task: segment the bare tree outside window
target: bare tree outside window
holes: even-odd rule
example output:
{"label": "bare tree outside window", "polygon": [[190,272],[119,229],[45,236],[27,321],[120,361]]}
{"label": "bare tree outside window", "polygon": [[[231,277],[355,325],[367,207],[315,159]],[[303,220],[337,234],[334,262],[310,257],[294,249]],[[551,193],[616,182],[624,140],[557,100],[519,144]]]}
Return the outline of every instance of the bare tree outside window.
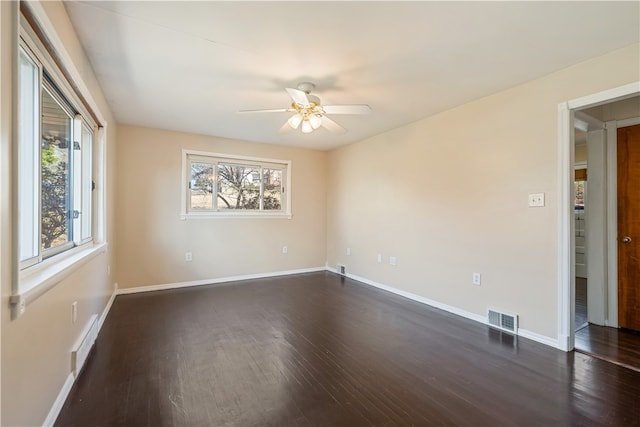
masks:
{"label": "bare tree outside window", "polygon": [[260,208],[260,182],[253,180],[254,174],[260,175],[260,167],[255,167],[220,163],[218,166],[218,192],[217,196],[219,201],[219,209],[239,209],[256,210]]}
{"label": "bare tree outside window", "polygon": [[190,196],[190,208],[194,210],[210,210],[214,208],[213,201],[214,169],[212,164],[208,163],[192,162],[191,167]]}
{"label": "bare tree outside window", "polygon": [[283,182],[286,176],[287,165],[268,162],[262,163],[256,159],[247,159],[247,164],[241,159],[237,161],[224,158],[195,154],[187,157],[188,189],[186,200],[187,212],[197,213],[200,217],[208,212],[224,212],[255,211],[250,214],[269,211],[273,214],[281,213],[284,208],[284,197],[285,187]]}
{"label": "bare tree outside window", "polygon": [[71,222],[70,187],[69,161],[71,130],[71,119],[46,90],[43,90],[43,100],[41,158],[41,248],[46,249],[67,243],[70,239]]}

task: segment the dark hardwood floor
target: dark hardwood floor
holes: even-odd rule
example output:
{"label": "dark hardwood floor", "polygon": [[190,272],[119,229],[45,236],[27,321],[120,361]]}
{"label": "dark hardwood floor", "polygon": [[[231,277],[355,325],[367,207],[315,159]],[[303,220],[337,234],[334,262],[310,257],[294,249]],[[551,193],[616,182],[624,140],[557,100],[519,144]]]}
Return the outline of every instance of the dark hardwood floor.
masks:
{"label": "dark hardwood floor", "polygon": [[588,324],[587,311],[587,278],[582,278],[576,277],[575,282],[575,323],[576,331]]}
{"label": "dark hardwood floor", "polygon": [[575,345],[576,351],[590,355],[594,357],[632,369],[640,372],[640,332],[624,329],[605,327],[589,324],[588,326],[577,331],[575,337]]}
{"label": "dark hardwood floor", "polygon": [[575,322],[577,330],[575,336],[575,347],[576,351],[635,370],[640,372],[640,332],[622,329],[598,326],[587,322],[587,280],[583,278],[576,278],[576,285]]}
{"label": "dark hardwood floor", "polygon": [[483,325],[326,272],[321,272],[213,286],[118,296],[106,320],[90,360],[73,387],[55,425],[60,426],[434,426],[640,426],[640,373],[576,352],[565,353],[532,341],[497,332]]}

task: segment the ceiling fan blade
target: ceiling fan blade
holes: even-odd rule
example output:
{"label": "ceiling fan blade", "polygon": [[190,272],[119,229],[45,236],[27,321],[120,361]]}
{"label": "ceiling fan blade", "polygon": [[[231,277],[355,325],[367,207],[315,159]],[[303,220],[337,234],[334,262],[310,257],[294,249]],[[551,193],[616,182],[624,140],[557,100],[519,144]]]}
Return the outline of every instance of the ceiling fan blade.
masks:
{"label": "ceiling fan blade", "polygon": [[322,107],[326,114],[368,114],[371,112],[371,108],[365,104],[355,104],[353,105],[327,105]]}
{"label": "ceiling fan blade", "polygon": [[321,126],[322,126],[333,133],[338,134],[343,134],[347,132],[347,130],[337,123],[326,116],[323,116]]}
{"label": "ceiling fan blade", "polygon": [[289,108],[285,109],[267,109],[247,110],[243,110],[237,111],[240,113],[257,113],[276,112],[289,112],[294,111],[293,109]]}
{"label": "ceiling fan blade", "polygon": [[286,88],[286,90],[291,98],[295,103],[303,106],[304,107],[309,107],[310,103],[306,93],[303,91],[296,89],[290,88]]}
{"label": "ceiling fan blade", "polygon": [[284,124],[278,131],[279,134],[285,134],[289,133],[292,129],[287,120]]}

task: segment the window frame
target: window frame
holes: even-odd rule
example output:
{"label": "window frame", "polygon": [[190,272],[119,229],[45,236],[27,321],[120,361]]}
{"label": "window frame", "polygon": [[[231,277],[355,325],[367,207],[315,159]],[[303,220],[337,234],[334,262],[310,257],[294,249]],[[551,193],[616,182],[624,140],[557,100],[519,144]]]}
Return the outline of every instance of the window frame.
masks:
{"label": "window frame", "polygon": [[[288,219],[292,218],[291,203],[291,170],[292,162],[288,160],[283,160],[209,152],[186,149],[182,149],[181,207],[180,214],[180,219],[243,218],[284,218]],[[281,170],[283,175],[281,183],[282,187],[281,198],[282,210],[263,210],[263,204],[264,184],[261,172],[260,187],[260,209],[224,209],[216,208],[218,172],[218,165],[222,163],[244,166],[255,166],[261,169],[276,169]],[[214,201],[212,209],[208,210],[190,210],[191,193],[190,189],[191,173],[191,161],[212,165],[214,172],[212,197]]]}
{"label": "window frame", "polygon": [[[15,320],[24,314],[28,306],[91,260],[106,253],[108,249],[106,212],[107,158],[107,122],[72,58],[45,10],[39,2],[20,2],[12,21],[17,31],[11,37],[15,59],[20,58],[20,50],[24,49],[30,60],[38,64],[37,68],[38,76],[37,103],[40,104],[41,92],[41,68],[46,69],[53,84],[82,116],[93,133],[91,140],[91,154],[86,157],[91,159],[91,196],[90,229],[92,237],[82,244],[45,259],[36,256],[33,265],[21,265],[20,258],[33,258],[36,251],[31,247],[21,254],[19,239],[23,232],[17,226],[12,229],[11,274],[11,292],[8,299],[11,309],[11,319]],[[12,67],[12,85],[14,89],[12,97],[12,156],[11,213],[13,218],[20,218],[18,199],[21,188],[20,169],[20,123],[18,118],[22,115],[18,98],[21,79],[20,60],[16,60]],[[31,123],[25,123],[22,129],[32,129],[34,135],[29,132],[30,137],[36,142],[38,160],[36,165],[27,166],[29,176],[33,176],[32,166],[40,171],[41,155],[40,105],[38,105],[37,117],[38,129]],[[39,220],[28,219],[33,225],[40,221],[40,193],[42,189],[39,181],[30,180],[33,185],[29,188],[30,194],[39,193],[31,205],[23,205],[30,212],[34,211],[34,202],[38,205],[35,214]],[[40,252],[40,236],[36,236],[37,243],[34,247]],[[34,155],[32,150],[22,154],[32,159]],[[33,243],[34,233],[29,233],[29,246]],[[34,70],[29,76],[33,78],[36,74]],[[41,223],[36,229],[39,234]],[[35,106],[28,106],[34,111]]]}
{"label": "window frame", "polygon": [[[95,173],[99,168],[98,162],[103,160],[95,156],[99,136],[100,128],[60,69],[59,65],[42,43],[23,15],[21,15],[18,42],[19,58],[23,53],[37,68],[38,80],[35,100],[37,115],[33,137],[38,138],[34,143],[35,169],[30,177],[20,173],[21,163],[18,156],[15,190],[19,192],[25,189],[22,184],[25,179],[33,179],[27,189],[35,194],[36,220],[30,218],[37,242],[35,254],[23,259],[19,250],[17,256],[18,282],[14,288],[13,295],[18,295],[37,287],[39,280],[34,278],[47,276],[44,272],[48,269],[58,270],[67,263],[69,259],[77,258],[78,253],[96,247],[99,231],[95,213],[102,206],[98,206],[95,191],[89,191],[91,207],[86,219],[80,213],[76,219],[73,213],[76,209],[77,203],[88,193],[84,187],[88,184],[93,188],[97,178]],[[69,180],[68,191],[70,215],[69,226],[73,232],[66,243],[50,248],[42,248],[42,155],[41,150],[43,103],[43,93],[44,89],[70,118]],[[21,140],[21,125],[17,124],[17,152],[25,142]],[[91,140],[87,147],[83,147],[83,133],[86,129],[90,132]],[[76,177],[76,171],[81,171],[88,160],[90,175],[82,174]],[[16,236],[19,246],[21,242],[22,224]],[[21,84],[21,73],[18,69],[16,80],[19,88]],[[80,151],[75,150],[73,145],[76,141],[80,141]],[[84,226],[89,235],[82,235]],[[22,102],[18,99],[18,106]],[[16,123],[20,123],[19,116]],[[23,113],[19,107],[18,112]]]}

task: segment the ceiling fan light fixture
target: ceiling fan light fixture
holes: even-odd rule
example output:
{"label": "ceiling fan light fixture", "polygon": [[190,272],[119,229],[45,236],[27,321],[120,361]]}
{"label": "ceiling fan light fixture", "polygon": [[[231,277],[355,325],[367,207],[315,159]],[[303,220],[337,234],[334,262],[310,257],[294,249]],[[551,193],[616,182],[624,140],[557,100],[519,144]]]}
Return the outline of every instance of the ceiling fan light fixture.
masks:
{"label": "ceiling fan light fixture", "polygon": [[302,121],[302,125],[301,129],[302,133],[311,133],[314,129],[308,119],[306,119]]}
{"label": "ceiling fan light fixture", "polygon": [[371,108],[365,104],[322,105],[319,97],[310,93],[316,86],[310,82],[303,82],[298,84],[297,89],[287,87],[285,89],[291,99],[291,103],[288,108],[252,110],[241,110],[240,112],[246,113],[265,112],[286,112],[293,113],[280,128],[278,132],[282,134],[286,133],[291,129],[301,129],[301,133],[308,134],[321,127],[335,134],[344,134],[347,130],[343,127],[331,119],[328,115],[339,114],[346,114],[350,115],[359,114],[367,114],[371,112]]}
{"label": "ceiling fan light fixture", "polygon": [[296,113],[287,120],[289,124],[293,129],[297,129],[300,125],[303,120],[303,117],[298,113]]}
{"label": "ceiling fan light fixture", "polygon": [[321,116],[319,115],[314,114],[309,117],[309,122],[311,126],[314,130],[319,128],[320,127],[322,123]]}

